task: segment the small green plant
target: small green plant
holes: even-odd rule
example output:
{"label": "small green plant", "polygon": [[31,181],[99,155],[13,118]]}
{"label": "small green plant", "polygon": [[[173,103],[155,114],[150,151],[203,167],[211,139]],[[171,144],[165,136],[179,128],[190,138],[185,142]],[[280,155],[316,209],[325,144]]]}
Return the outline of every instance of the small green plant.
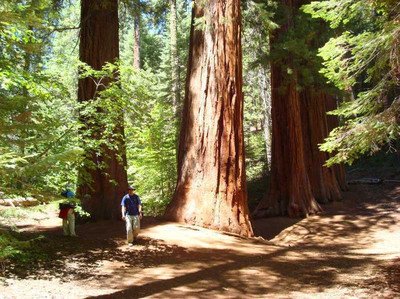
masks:
{"label": "small green plant", "polygon": [[0,220],[3,219],[21,219],[27,216],[28,214],[27,210],[23,208],[19,207],[8,207],[10,208],[0,210]]}
{"label": "small green plant", "polygon": [[16,232],[12,231],[8,231],[2,230],[0,233],[0,261],[12,261],[20,263],[29,263],[46,258],[45,253],[40,250],[40,242],[46,238],[41,235],[35,238],[24,240],[23,236]]}

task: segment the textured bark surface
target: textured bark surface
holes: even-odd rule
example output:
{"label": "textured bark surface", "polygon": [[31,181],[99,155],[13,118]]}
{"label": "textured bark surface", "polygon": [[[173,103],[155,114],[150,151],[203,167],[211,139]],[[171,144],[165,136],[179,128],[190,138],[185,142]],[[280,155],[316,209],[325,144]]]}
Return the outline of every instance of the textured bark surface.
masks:
{"label": "textured bark surface", "polygon": [[[121,112],[121,123],[116,125],[114,133],[121,137],[116,140],[118,150],[109,148],[104,145],[99,154],[90,150],[85,153],[86,163],[79,173],[80,180],[78,188],[78,196],[82,199],[84,209],[88,211],[93,219],[104,219],[115,218],[119,217],[120,201],[127,188],[126,160],[124,139],[123,116]],[[106,62],[113,62],[119,55],[118,20],[118,0],[81,0],[80,60],[99,71]],[[95,95],[97,87],[91,78],[79,79],[78,98],[80,102],[90,101]],[[93,139],[101,135],[102,128],[92,124],[88,118],[82,120],[86,126],[84,130],[91,130]],[[111,80],[102,80],[105,87]]]}
{"label": "textured bark surface", "polygon": [[[178,158],[178,181],[173,199],[166,211],[166,216],[172,220],[248,236],[253,234],[248,214],[245,174],[243,134],[243,115],[241,29],[240,0],[228,0],[222,1],[210,0],[208,1],[195,1],[192,16],[192,23],[190,43],[189,63]],[[193,28],[195,18],[205,20],[201,28]]]}
{"label": "textured bark surface", "polygon": [[[304,87],[300,92],[296,83],[297,77],[295,69],[291,75],[285,72],[286,68],[294,69],[293,63],[286,57],[277,63],[272,63],[271,69],[272,83],[272,125],[273,129],[272,156],[271,185],[269,194],[261,201],[254,213],[254,217],[262,217],[272,215],[287,214],[291,216],[305,216],[321,211],[317,201],[321,203],[342,199],[341,191],[346,189],[343,166],[335,166],[328,168],[323,165],[330,156],[326,153],[320,151],[318,147],[328,135],[329,131],[337,125],[327,116],[326,112],[334,109],[335,102],[333,98],[325,93],[311,86]],[[275,53],[274,43],[293,26],[293,18],[298,12],[299,7],[309,1],[299,1],[281,0],[282,5],[286,8],[285,15],[286,21],[274,34],[271,39],[271,54]]]}
{"label": "textured bark surface", "polygon": [[307,170],[309,177],[313,194],[317,201],[321,203],[325,203],[329,201],[340,200],[342,197],[340,184],[337,179],[336,172],[337,168],[324,166],[325,162],[329,158],[329,154],[319,150],[318,145],[322,143],[329,133],[329,129],[327,119],[327,103],[333,100],[331,96],[322,91],[317,91],[312,88],[309,88],[301,92],[302,116],[302,124],[304,145]]}
{"label": "textured bark surface", "polygon": [[320,208],[313,195],[306,162],[306,153],[303,146],[304,141],[302,132],[301,105],[301,99],[296,87],[296,82],[294,77],[289,84],[283,82],[281,66],[271,65],[272,87],[272,154],[271,175],[270,192],[257,208],[256,215],[261,217],[265,213],[274,215],[281,214],[287,214],[291,217],[305,216],[319,212]]}
{"label": "textured bark surface", "polygon": [[[319,212],[321,209],[313,194],[305,157],[310,153],[305,152],[302,128],[302,99],[297,88],[297,75],[295,70],[289,75],[287,71],[287,67],[293,69],[293,64],[289,57],[276,62],[271,62],[272,116],[272,157],[271,170],[270,191],[260,203],[254,212],[254,217],[262,217],[272,215],[286,214],[292,217],[305,216]],[[271,53],[273,54],[275,50],[275,42],[293,26],[293,21],[294,15],[302,3],[301,1],[282,0],[281,3],[287,8],[285,21],[280,28],[275,31],[271,37]]]}

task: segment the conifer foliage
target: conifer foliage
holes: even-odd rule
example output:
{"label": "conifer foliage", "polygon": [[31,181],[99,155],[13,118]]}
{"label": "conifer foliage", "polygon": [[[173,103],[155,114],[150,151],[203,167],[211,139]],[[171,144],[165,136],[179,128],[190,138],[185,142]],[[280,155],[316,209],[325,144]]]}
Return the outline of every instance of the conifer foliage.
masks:
{"label": "conifer foliage", "polygon": [[3,0],[0,6],[0,192],[30,193],[34,191],[59,193],[67,185],[72,186],[93,219],[118,217],[119,201],[129,181],[136,186],[147,214],[162,215],[168,205],[167,216],[171,219],[250,236],[252,232],[247,204],[249,185],[250,203],[257,217],[281,214],[298,217],[318,213],[326,202],[340,199],[346,184],[343,163],[351,163],[364,154],[376,152],[382,148],[396,149],[400,132],[400,62],[400,4],[394,0],[332,0],[318,1],[296,0],[265,1],[211,0],[148,0],[77,0],[65,1],[43,0]]}
{"label": "conifer foliage", "polygon": [[400,86],[400,2],[392,0],[364,1],[352,0],[344,1],[316,1],[306,6],[304,10],[316,18],[321,18],[327,21],[333,29],[340,33],[330,39],[320,51],[320,55],[324,60],[324,67],[322,71],[326,78],[342,91],[345,99],[339,108],[332,113],[341,117],[345,120],[341,126],[333,130],[321,149],[334,154],[328,161],[328,165],[341,162],[351,163],[363,154],[376,152],[384,145],[395,148],[400,132],[400,98],[399,94]]}

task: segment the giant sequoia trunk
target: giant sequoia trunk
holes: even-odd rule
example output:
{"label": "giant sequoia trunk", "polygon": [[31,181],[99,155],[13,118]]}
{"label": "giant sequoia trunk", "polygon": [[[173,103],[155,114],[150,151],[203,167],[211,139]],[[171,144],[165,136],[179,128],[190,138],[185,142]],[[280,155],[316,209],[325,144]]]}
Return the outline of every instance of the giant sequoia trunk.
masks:
{"label": "giant sequoia trunk", "polygon": [[326,111],[327,113],[327,104],[332,101],[332,97],[323,91],[317,91],[312,88],[308,88],[301,92],[302,114],[303,119],[302,123],[304,146],[305,152],[307,153],[306,158],[307,171],[310,179],[311,187],[314,196],[318,202],[323,203],[341,199],[341,187],[338,181],[337,176],[338,167],[329,167],[324,166],[330,155],[326,152],[320,151],[318,147],[328,135],[330,131],[328,125]]}
{"label": "giant sequoia trunk", "polygon": [[[245,174],[243,137],[243,97],[242,90],[241,29],[240,0],[213,0],[194,2],[190,43],[189,64],[178,157],[178,180],[173,199],[166,211],[166,216],[173,220],[248,236],[253,235],[248,213]],[[194,28],[194,20],[202,19],[205,23],[200,27]]]}
{"label": "giant sequoia trunk", "polygon": [[[292,217],[306,216],[320,211],[320,207],[314,198],[308,173],[306,161],[306,154],[304,147],[301,116],[302,112],[301,97],[297,88],[297,72],[288,73],[287,69],[294,69],[293,63],[289,57],[271,63],[272,115],[272,142],[270,191],[260,203],[254,212],[254,217],[262,217],[270,215],[287,214]],[[271,53],[274,54],[276,50],[276,42],[293,27],[294,15],[302,3],[298,0],[282,0],[281,2],[286,8],[285,20],[281,27],[275,31],[271,37]]]}
{"label": "giant sequoia trunk", "polygon": [[[103,219],[116,218],[119,214],[119,203],[127,187],[126,160],[124,139],[123,116],[121,111],[119,123],[115,124],[113,135],[116,136],[112,148],[104,145],[99,149],[90,149],[86,151],[84,167],[80,169],[79,176],[80,180],[78,188],[78,195],[83,201],[83,206],[91,215],[92,219]],[[96,70],[100,70],[106,62],[113,62],[119,55],[118,18],[118,0],[81,0],[81,7],[80,55],[80,60],[86,63]],[[80,102],[91,101],[102,87],[97,87],[92,78],[79,79],[78,98]],[[104,129],[101,125],[95,123],[96,117],[82,117],[81,119],[85,126],[84,131],[90,131],[93,139],[97,139],[103,135]],[[101,82],[106,86],[112,79],[106,79]],[[99,109],[98,114],[105,113]]]}
{"label": "giant sequoia trunk", "polygon": [[[292,217],[309,215],[321,211],[317,201],[323,203],[341,198],[343,168],[339,166],[334,168],[328,168],[323,165],[328,158],[328,154],[319,150],[318,146],[327,136],[330,129],[327,119],[327,105],[332,103],[332,98],[322,91],[318,91],[312,86],[307,86],[300,92],[297,83],[298,76],[293,63],[287,57],[277,62],[273,62],[271,66],[272,88],[272,163],[270,192],[260,203],[254,213],[254,217],[262,217],[270,215],[287,214]],[[271,52],[273,56],[277,49],[275,43],[293,27],[293,20],[298,11],[299,7],[309,1],[297,0],[282,0],[281,2],[285,9],[286,22],[276,31],[271,39]],[[295,70],[289,75],[287,69]]]}
{"label": "giant sequoia trunk", "polygon": [[291,217],[307,216],[307,215],[319,212],[320,208],[313,195],[309,177],[305,158],[307,154],[304,149],[303,142],[300,95],[296,88],[296,73],[290,79],[284,78],[283,71],[279,65],[271,64],[272,104],[272,154],[270,192],[259,205],[256,210],[254,216],[261,217],[269,215],[287,214]]}

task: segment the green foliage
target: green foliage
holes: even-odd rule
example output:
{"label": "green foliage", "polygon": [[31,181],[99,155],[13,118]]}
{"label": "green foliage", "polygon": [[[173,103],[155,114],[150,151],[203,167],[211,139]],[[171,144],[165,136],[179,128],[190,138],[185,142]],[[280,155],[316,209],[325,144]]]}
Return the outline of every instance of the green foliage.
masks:
{"label": "green foliage", "polygon": [[41,260],[46,259],[46,254],[40,250],[40,243],[46,238],[43,236],[38,236],[38,237],[26,240],[22,235],[15,232],[0,230],[0,261],[11,260],[19,263],[20,264],[27,264]]}
{"label": "green foliage", "polygon": [[[114,61],[104,66],[102,70],[94,70],[78,61],[80,9],[79,1],[66,1],[60,6],[57,1],[43,0],[13,1],[5,0],[0,5],[0,187],[2,191],[12,188],[20,192],[47,191],[59,193],[66,184],[74,185],[77,180],[77,169],[84,163],[83,154],[89,150],[98,153],[106,149],[116,149],[124,138],[127,150],[129,181],[137,186],[147,214],[160,214],[172,196],[176,181],[176,153],[179,121],[173,106],[171,55],[168,4],[164,1],[123,1],[121,8],[120,61]],[[245,81],[246,100],[245,132],[247,141],[246,148],[250,178],[259,177],[264,170],[263,166],[266,162],[266,147],[263,129],[267,123],[265,95],[269,83],[258,79],[262,71],[262,78],[268,78],[268,67],[263,63],[269,54],[268,30],[274,26],[271,20],[270,4],[249,4],[247,14],[246,45],[244,60],[246,76]],[[178,58],[180,73],[180,99],[184,97],[189,37],[191,21],[190,2],[186,0],[177,0],[177,32]],[[133,48],[132,15],[141,10],[141,54],[142,70],[134,70],[133,65]],[[97,98],[84,103],[77,103],[76,94],[79,77],[88,77],[99,85]],[[82,128],[82,119],[94,125],[88,131]],[[125,126],[125,136],[114,129],[123,122]],[[110,81],[106,88],[101,84]],[[253,42],[252,37],[256,32],[257,37]],[[92,137],[100,132],[100,138]]]}
{"label": "green foliage", "polygon": [[[133,74],[127,67],[126,71],[121,72],[122,84],[131,87],[130,93],[134,95],[142,109],[133,111],[127,112],[126,133],[127,155],[129,163],[128,174],[130,182],[137,186],[137,190],[143,200],[145,213],[153,215],[162,214],[165,207],[169,202],[173,193],[176,182],[176,154],[178,130],[178,121],[175,117],[172,98],[172,77],[170,45],[169,22],[166,22],[160,33],[149,27],[142,27],[143,34],[146,38],[141,40],[144,54],[144,70]],[[187,57],[190,20],[189,6],[186,0],[177,0],[177,13],[178,57],[180,72],[180,86],[184,87]],[[123,60],[124,66],[132,60],[131,46],[123,49]],[[184,91],[181,87],[179,98],[183,99]],[[156,39],[162,41],[162,45],[152,43]],[[127,40],[131,40],[131,34],[129,34]],[[164,18],[168,20],[169,14]]]}
{"label": "green foliage", "polygon": [[390,144],[399,138],[400,134],[399,120],[398,116],[400,111],[399,82],[399,73],[400,47],[399,42],[400,32],[398,24],[400,13],[399,4],[392,6],[393,2],[389,0],[373,1],[345,0],[341,1],[325,1],[313,2],[309,5],[305,6],[304,10],[317,18],[323,18],[329,22],[332,28],[340,29],[341,33],[327,42],[320,50],[320,55],[324,60],[324,67],[321,72],[344,93],[344,100],[340,107],[331,113],[340,116],[344,119],[341,126],[335,129],[320,148],[335,155],[327,161],[328,166],[334,163],[346,162],[350,164],[362,154],[376,152],[386,144]]}
{"label": "green foliage", "polygon": [[128,170],[128,175],[137,184],[139,194],[143,194],[145,214],[160,214],[163,210],[171,198],[176,182],[176,163],[175,150],[176,146],[175,133],[176,128],[173,120],[173,112],[171,108],[161,103],[154,103],[147,118],[142,124],[142,126],[133,126],[128,135],[128,140],[130,136],[133,142],[132,147],[128,147],[128,158],[130,158],[131,164]]}
{"label": "green foliage", "polygon": [[70,97],[61,79],[54,77],[44,68],[43,59],[46,51],[45,42],[56,19],[56,15],[52,11],[53,1],[26,1],[22,2],[6,1],[1,5],[0,36],[0,137],[1,156],[0,171],[1,175],[0,186],[23,188],[35,185],[47,188],[45,184],[46,180],[57,172],[61,177],[80,155],[79,150],[69,141],[73,139],[76,122],[70,108],[65,105],[65,99]]}
{"label": "green foliage", "polygon": [[256,180],[264,175],[269,166],[268,156],[270,153],[270,134],[271,124],[270,111],[271,105],[269,77],[270,77],[269,66],[267,60],[269,56],[269,31],[276,26],[272,21],[272,8],[269,6],[247,2],[243,11],[244,28],[242,40],[243,48],[243,80],[244,102],[244,128],[246,159],[246,174],[248,181]]}

